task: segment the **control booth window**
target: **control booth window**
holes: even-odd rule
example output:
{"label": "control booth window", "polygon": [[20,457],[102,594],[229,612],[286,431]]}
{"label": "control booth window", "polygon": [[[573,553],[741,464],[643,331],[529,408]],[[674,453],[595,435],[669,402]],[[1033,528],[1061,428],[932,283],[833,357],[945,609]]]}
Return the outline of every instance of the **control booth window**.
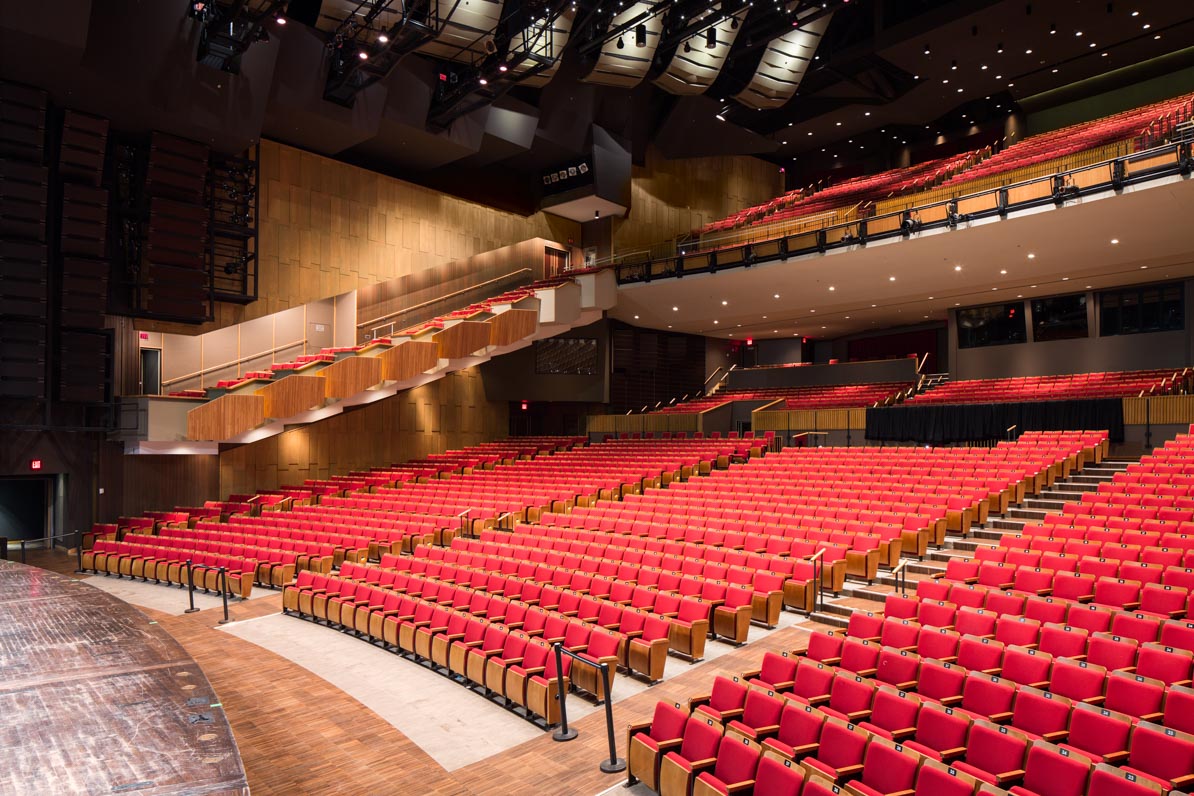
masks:
{"label": "control booth window", "polygon": [[551,338],[535,342],[535,373],[540,374],[597,376],[599,364],[597,338]]}
{"label": "control booth window", "polygon": [[957,311],[958,348],[972,348],[996,345],[1023,343],[1027,341],[1024,314],[1024,307],[1022,302],[1011,303],[964,309]]}
{"label": "control booth window", "polygon": [[1184,329],[1184,285],[1177,284],[1149,285],[1100,293],[1100,334],[1104,336],[1178,330]]}
{"label": "control booth window", "polygon": [[1032,300],[1032,304],[1034,341],[1039,342],[1080,338],[1085,338],[1089,336],[1087,317],[1087,302],[1085,293]]}

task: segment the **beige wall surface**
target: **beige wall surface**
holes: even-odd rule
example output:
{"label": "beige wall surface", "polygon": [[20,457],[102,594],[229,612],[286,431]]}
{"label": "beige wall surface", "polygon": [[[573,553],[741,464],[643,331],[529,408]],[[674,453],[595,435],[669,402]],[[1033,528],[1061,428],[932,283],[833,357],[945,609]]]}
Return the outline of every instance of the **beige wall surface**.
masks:
{"label": "beige wall surface", "polygon": [[783,175],[775,164],[747,156],[697,158],[668,160],[652,150],[647,155],[646,166],[632,168],[631,207],[629,218],[615,222],[613,245],[615,252],[644,248],[695,229],[745,208],[768,201],[783,191]]}
{"label": "beige wall surface", "polygon": [[563,241],[579,238],[579,226],[574,222],[540,213],[526,217],[497,210],[272,141],[261,142],[258,300],[247,305],[216,304],[216,321],[202,326],[140,322],[138,328],[196,334],[258,317],[457,260],[534,237]]}

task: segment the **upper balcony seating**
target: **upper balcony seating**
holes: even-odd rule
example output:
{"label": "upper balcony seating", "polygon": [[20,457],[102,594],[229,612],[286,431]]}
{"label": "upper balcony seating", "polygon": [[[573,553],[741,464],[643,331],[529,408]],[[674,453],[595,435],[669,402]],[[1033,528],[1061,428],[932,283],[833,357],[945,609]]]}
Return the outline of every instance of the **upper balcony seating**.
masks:
{"label": "upper balcony seating", "polygon": [[891,195],[930,187],[978,159],[980,152],[968,152],[878,173],[850,178],[821,189],[812,188],[793,190],[765,203],[745,209],[726,218],[708,224],[696,231],[695,235],[706,235],[725,232],[744,226],[776,222],[815,215],[839,208],[848,208],[861,202],[877,200]]}
{"label": "upper balcony seating", "polygon": [[750,390],[723,390],[711,395],[685,401],[659,410],[665,413],[693,413],[702,412],[735,401],[769,401],[785,400],[785,409],[821,409],[863,407],[885,402],[911,387],[911,383],[895,382],[845,385],[787,387]]}
{"label": "upper balcony seating", "polygon": [[1189,105],[1191,95],[1184,95],[1087,122],[1080,123],[1030,137],[1010,145],[973,167],[946,179],[943,184],[948,185],[1005,173],[1138,136],[1145,132],[1151,123]]}
{"label": "upper balcony seating", "polygon": [[966,404],[1126,397],[1166,394],[1176,389],[1184,377],[1182,373],[1172,370],[1146,370],[1140,371],[1088,373],[1056,376],[951,381],[924,392],[912,396],[906,401],[913,404]]}
{"label": "upper balcony seating", "polygon": [[[392,345],[395,339],[403,337],[415,337],[444,329],[448,322],[460,320],[481,320],[492,314],[495,307],[512,304],[535,295],[535,291],[549,289],[571,281],[570,277],[557,277],[537,281],[521,288],[510,290],[482,301],[471,304],[401,330],[391,337],[378,337],[360,345],[321,348],[317,353],[300,355],[289,361],[271,364],[267,369],[246,372],[236,378],[219,380],[215,386],[219,390],[234,390],[257,381],[269,381],[279,374],[297,372],[334,362],[343,355],[355,356],[365,351]],[[211,394],[205,389],[188,389],[168,392],[169,397],[198,398],[208,398]]]}

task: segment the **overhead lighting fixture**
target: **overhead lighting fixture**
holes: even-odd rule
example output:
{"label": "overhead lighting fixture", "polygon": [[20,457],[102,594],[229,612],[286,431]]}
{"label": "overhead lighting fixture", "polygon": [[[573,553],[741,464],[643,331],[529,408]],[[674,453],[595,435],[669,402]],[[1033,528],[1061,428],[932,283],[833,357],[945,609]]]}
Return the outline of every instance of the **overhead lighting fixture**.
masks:
{"label": "overhead lighting fixture", "polygon": [[645,24],[640,24],[636,27],[635,36],[635,42],[637,47],[642,48],[647,46],[647,28]]}
{"label": "overhead lighting fixture", "polygon": [[1004,51],[1004,45],[1000,42],[997,46],[996,50],[997,54],[1002,54]]}
{"label": "overhead lighting fixture", "polygon": [[620,35],[616,43],[616,47],[619,49],[625,49],[625,44],[623,39]]}
{"label": "overhead lighting fixture", "polygon": [[776,293],[773,296],[774,299],[778,299],[780,298],[780,294]]}
{"label": "overhead lighting fixture", "polygon": [[287,22],[286,18],[282,14],[278,14],[275,18],[276,24],[284,26]]}
{"label": "overhead lighting fixture", "polygon": [[926,57],[931,55],[931,50],[929,45],[925,44],[924,48],[923,53]]}
{"label": "overhead lighting fixture", "polygon": [[1036,255],[1035,254],[1031,252],[1027,254],[1027,258],[1031,260],[1031,259],[1035,259]]}
{"label": "overhead lighting fixture", "polygon": [[678,311],[678,306],[673,306],[672,309],[673,312]]}
{"label": "overhead lighting fixture", "polygon": [[722,306],[726,306],[728,305],[728,301],[726,300],[722,300],[721,303]]}
{"label": "overhead lighting fixture", "polygon": [[362,50],[363,51],[358,51],[358,58],[361,60],[367,60],[368,56],[366,52]]}
{"label": "overhead lighting fixture", "polygon": [[955,272],[959,272],[963,269],[961,265],[955,265],[954,268]]}
{"label": "overhead lighting fixture", "polygon": [[1052,23],[1051,22],[1049,31],[1050,35],[1055,35],[1057,31],[1056,25]]}
{"label": "overhead lighting fixture", "polygon": [[892,282],[896,281],[896,277],[894,276],[889,276],[889,281]]}
{"label": "overhead lighting fixture", "polygon": [[691,48],[689,41],[686,40],[683,45],[683,49],[685,53],[689,53],[692,51]]}
{"label": "overhead lighting fixture", "polygon": [[500,64],[498,68],[499,72],[504,73],[505,73],[509,70],[507,65],[503,63],[504,64]]}
{"label": "overhead lighting fixture", "polygon": [[389,43],[389,37],[383,33],[378,36],[378,42],[384,45]]}
{"label": "overhead lighting fixture", "polygon": [[633,316],[635,320],[637,320],[641,317],[639,315],[635,315]]}
{"label": "overhead lighting fixture", "polygon": [[1117,238],[1113,238],[1110,242],[1111,244],[1115,245],[1119,243],[1119,241]]}
{"label": "overhead lighting fixture", "polygon": [[478,81],[480,85],[484,86],[488,85],[488,81],[485,77],[480,77]]}
{"label": "overhead lighting fixture", "polygon": [[829,286],[828,289],[830,291],[835,291],[835,286]]}
{"label": "overhead lighting fixture", "polygon": [[706,49],[715,49],[717,46],[717,31],[715,27],[709,27],[706,32]]}
{"label": "overhead lighting fixture", "polygon": [[956,71],[958,67],[956,59],[955,59],[951,61],[951,70]]}

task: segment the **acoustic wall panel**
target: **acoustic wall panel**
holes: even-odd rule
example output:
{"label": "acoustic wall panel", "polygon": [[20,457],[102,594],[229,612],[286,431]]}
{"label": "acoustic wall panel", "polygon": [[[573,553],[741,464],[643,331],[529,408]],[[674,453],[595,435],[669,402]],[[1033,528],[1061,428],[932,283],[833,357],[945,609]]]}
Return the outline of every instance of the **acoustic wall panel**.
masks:
{"label": "acoustic wall panel", "polygon": [[821,8],[815,6],[804,9],[803,16],[797,18],[792,29],[769,43],[749,84],[734,97],[745,106],[756,109],[773,109],[783,106],[793,97],[814,57],[822,36],[832,17],[831,13],[823,13]]}

